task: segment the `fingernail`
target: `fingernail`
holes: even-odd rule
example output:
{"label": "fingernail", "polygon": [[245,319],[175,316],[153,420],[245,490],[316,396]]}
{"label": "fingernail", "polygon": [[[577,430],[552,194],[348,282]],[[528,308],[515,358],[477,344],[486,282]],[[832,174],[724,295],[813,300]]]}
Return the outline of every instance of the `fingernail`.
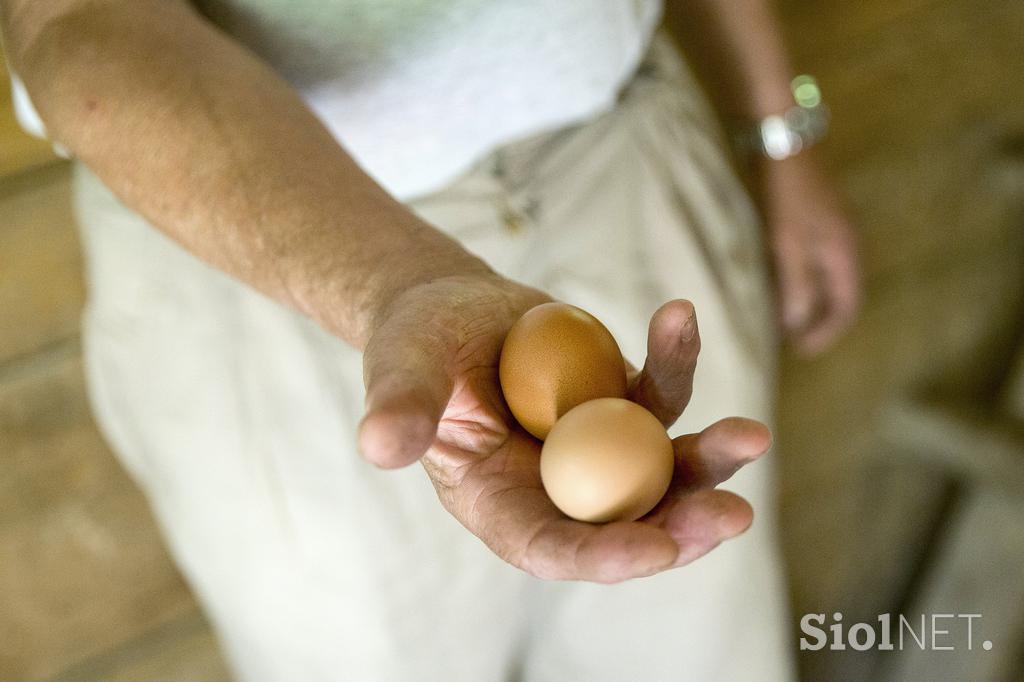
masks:
{"label": "fingernail", "polygon": [[695,316],[691,313],[684,322],[680,330],[680,337],[682,341],[687,342],[693,339],[695,332]]}

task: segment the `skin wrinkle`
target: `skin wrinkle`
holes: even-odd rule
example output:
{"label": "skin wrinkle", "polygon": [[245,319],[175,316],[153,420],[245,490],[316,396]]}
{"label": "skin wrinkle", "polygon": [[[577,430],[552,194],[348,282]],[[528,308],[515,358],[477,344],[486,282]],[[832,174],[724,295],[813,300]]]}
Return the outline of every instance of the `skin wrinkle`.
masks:
{"label": "skin wrinkle", "polygon": [[502,533],[486,532],[494,530],[489,526],[496,520],[486,515],[480,515],[479,508],[481,503],[488,502],[493,505],[510,492],[518,492],[524,490],[534,490],[533,486],[521,485],[504,487],[495,492],[489,489],[489,480],[485,480],[480,489],[474,497],[468,511],[467,518],[469,522],[467,526],[471,531],[482,531],[477,533],[496,553],[507,561],[515,563],[511,558],[516,554],[509,549],[501,539]]}
{"label": "skin wrinkle", "polygon": [[[370,338],[364,358],[364,381],[368,390],[368,397],[372,396],[372,388],[385,377],[394,382],[397,370],[394,363],[390,361],[394,352],[404,350],[410,346],[417,348],[416,357],[423,358],[423,349],[430,349],[434,358],[444,358],[446,376],[456,377],[452,361],[454,341],[449,332],[442,327],[432,328],[421,325],[416,318],[417,311],[413,308],[408,311],[406,315],[387,320],[387,324],[381,324]],[[422,368],[405,366],[402,371],[409,375],[407,383],[414,385]],[[449,395],[448,402],[455,388],[454,382],[450,381],[449,385],[443,387],[443,392]],[[406,335],[403,328],[413,328],[415,336]]]}
{"label": "skin wrinkle", "polygon": [[[525,546],[516,560],[527,572],[541,579],[564,579],[558,573],[539,570],[535,567],[537,562],[533,557],[536,551],[536,544],[539,538],[553,525],[558,525],[565,520],[549,518],[540,522],[535,530],[531,533]],[[581,536],[575,540],[571,554],[573,558],[573,574],[581,575],[579,564],[579,551],[585,536]]]}
{"label": "skin wrinkle", "polygon": [[720,545],[725,538],[721,538],[718,534],[709,532],[707,528],[703,528],[693,523],[691,519],[687,519],[688,523],[684,526],[689,529],[694,527],[701,528],[703,532],[694,533],[690,532],[685,533],[678,537],[669,528],[665,528],[673,537],[681,549],[676,560],[676,565],[684,565],[708,553]]}
{"label": "skin wrinkle", "polygon": [[[404,290],[398,290],[388,299],[379,305],[373,319],[372,328],[379,331],[385,329],[390,325],[400,326],[403,320],[416,321],[423,312],[414,306],[407,308],[403,314],[395,313],[406,301],[413,301],[429,295],[429,292],[443,287],[447,291],[457,291],[459,283],[467,285],[475,281],[468,276],[445,276],[419,281]],[[461,359],[460,353],[465,347],[464,342],[452,338],[453,327],[461,334],[462,324],[459,320],[458,305],[452,301],[446,312],[440,313],[446,317],[454,317],[456,323],[450,323],[443,319],[434,318],[429,328],[418,324],[414,328],[420,334],[425,329],[435,329],[433,340],[444,343],[441,347],[452,349],[444,353],[449,373],[453,376]],[[493,277],[497,283],[502,279],[481,261],[477,261],[485,278]]]}
{"label": "skin wrinkle", "polygon": [[442,425],[453,432],[459,448],[480,451],[484,446],[484,441],[492,441],[496,438],[500,438],[503,433],[471,420],[465,420],[445,418]]}
{"label": "skin wrinkle", "polygon": [[[470,391],[479,402],[478,411],[492,423],[497,425],[494,430],[500,429],[501,433],[506,436],[511,428],[515,428],[515,422],[507,405],[501,388],[498,373],[498,360],[494,359],[476,365],[472,365],[464,372],[465,378],[463,384],[459,387],[461,391]],[[452,395],[454,400],[460,394],[456,393]]]}
{"label": "skin wrinkle", "polygon": [[[677,464],[674,480],[682,486],[682,492],[688,492],[709,486],[716,486],[726,481],[744,466],[756,460],[769,450],[772,444],[770,437],[765,445],[748,455],[725,459],[715,451],[710,441],[728,439],[731,431],[746,428],[752,421],[733,418],[726,418],[710,426],[700,433],[683,435],[673,441]],[[741,449],[734,444],[732,448],[734,453],[746,449],[746,444]],[[726,449],[719,445],[718,449]]]}
{"label": "skin wrinkle", "polygon": [[[442,424],[468,422],[481,411],[480,406],[467,405],[462,409],[449,414],[447,410],[442,420]],[[449,402],[448,410],[454,409],[451,405],[459,405],[462,401],[458,399],[465,392],[472,390],[469,385],[470,379],[461,377],[452,393],[452,398]],[[501,424],[500,431],[497,427],[491,430],[496,434],[507,435],[508,428],[505,424]]]}
{"label": "skin wrinkle", "polygon": [[[459,487],[465,477],[465,469],[470,463],[461,464],[452,469],[434,463],[428,455],[420,459],[422,466],[427,473],[441,501],[448,507],[451,500],[450,493]],[[437,445],[434,450],[440,458],[446,456],[438,451]],[[449,497],[444,496],[449,493]]]}

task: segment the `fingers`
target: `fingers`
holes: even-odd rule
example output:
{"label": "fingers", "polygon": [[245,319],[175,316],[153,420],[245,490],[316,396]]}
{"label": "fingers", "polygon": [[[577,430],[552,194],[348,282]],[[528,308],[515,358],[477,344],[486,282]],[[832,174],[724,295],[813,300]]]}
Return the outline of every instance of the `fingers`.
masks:
{"label": "fingers", "polygon": [[825,222],[815,233],[818,237],[805,237],[800,240],[782,235],[776,247],[776,265],[780,299],[780,310],[783,329],[793,337],[801,351],[813,355],[826,349],[855,318],[860,298],[859,271],[851,230],[845,222]]}
{"label": "fingers", "polygon": [[693,305],[688,301],[679,299],[666,303],[655,312],[649,325],[648,340],[648,354],[642,371],[633,380],[630,392],[631,399],[647,408],[667,427],[672,425],[683,411],[690,400],[693,386],[693,377],[700,348],[700,337]]}
{"label": "fingers", "polygon": [[432,476],[442,502],[449,511],[501,558],[539,578],[557,580],[580,580],[609,583],[652,574],[672,566],[680,550],[665,530],[646,523],[624,522],[597,525],[569,519],[554,505],[543,488],[537,463],[540,448],[534,439],[514,433],[501,450],[488,458],[476,460],[454,486],[439,485],[436,477]]}
{"label": "fingers", "polygon": [[815,312],[817,303],[817,290],[815,274],[807,257],[805,246],[782,234],[775,246],[776,256],[776,275],[780,299],[780,312],[782,327],[788,333],[797,335],[804,330]]}
{"label": "fingers", "polygon": [[845,329],[854,321],[860,304],[859,268],[855,248],[847,230],[842,230],[838,239],[819,245],[819,285],[825,303],[823,314],[800,336],[800,347],[806,353],[815,354],[824,350]]}
{"label": "fingers", "polygon": [[439,423],[451,394],[452,384],[449,374],[449,360],[452,352],[449,341],[441,335],[431,336],[425,329],[409,333],[384,329],[370,340],[364,355],[364,378],[366,386],[366,413],[359,427],[358,440],[360,451],[367,460],[383,468],[398,468],[417,461],[433,443]]}
{"label": "fingers", "polygon": [[771,442],[766,427],[749,419],[731,418],[708,427],[685,447],[681,439],[676,440],[678,458],[701,463],[692,467],[694,485],[688,491],[677,485],[655,512],[639,521],[597,525],[570,520],[555,507],[541,485],[536,463],[539,446],[530,438],[513,436],[503,451],[468,468],[456,486],[437,485],[442,502],[467,527],[503,559],[542,579],[577,580],[610,583],[654,574],[702,556],[723,541],[744,531],[750,524],[753,512],[744,500],[726,491],[698,490],[696,484],[709,485],[727,477],[731,469],[757,457]]}
{"label": "fingers", "polygon": [[[745,531],[752,523],[753,511],[746,501],[731,492],[710,489],[727,479],[742,466],[755,460],[770,448],[772,440],[768,427],[754,420],[731,416],[713,424],[700,433],[675,439],[678,478],[664,501],[649,515],[639,522],[622,522],[599,525],[580,523],[566,518],[554,508],[542,490],[520,486],[513,492],[476,499],[477,510],[489,518],[514,519],[525,522],[531,531],[523,553],[515,563],[536,576],[548,579],[575,579],[609,583],[650,575],[690,562],[714,549],[718,544]],[[522,539],[513,539],[506,528],[502,538],[513,546],[522,546]]]}
{"label": "fingers", "polygon": [[619,522],[598,526],[562,519],[552,521],[541,528],[530,542],[522,563],[523,568],[538,577],[546,579],[575,579],[601,583],[612,583],[653,574],[689,563],[706,554],[723,542],[741,534],[751,526],[754,511],[744,499],[730,492],[717,490],[703,490],[676,500],[656,519],[639,522]]}
{"label": "fingers", "polygon": [[538,578],[560,580],[583,580],[606,584],[654,574],[674,565],[679,553],[679,547],[666,531],[652,525],[633,522],[618,522],[598,526],[560,518],[551,521],[540,528],[529,542],[522,560],[523,568]]}
{"label": "fingers", "polygon": [[668,509],[660,525],[680,548],[673,566],[682,566],[705,555],[724,541],[740,535],[749,528],[753,520],[753,510],[747,501],[731,492],[714,489],[699,491],[678,500]]}
{"label": "fingers", "polygon": [[551,580],[581,580],[603,583],[612,583],[656,573],[673,565],[680,550],[666,530],[647,523],[621,522],[599,525],[570,520],[556,508],[541,486],[537,472],[523,472],[514,464],[503,464],[505,471],[499,475],[470,473],[457,488],[442,491],[442,500],[458,519],[500,557],[536,577]]}
{"label": "fingers", "polygon": [[678,437],[673,442],[677,462],[673,490],[681,493],[704,488],[712,488],[726,481],[739,469],[755,460],[769,450],[772,444],[771,432],[763,423],[754,420],[740,417],[729,417],[713,424],[697,434],[690,434]]}

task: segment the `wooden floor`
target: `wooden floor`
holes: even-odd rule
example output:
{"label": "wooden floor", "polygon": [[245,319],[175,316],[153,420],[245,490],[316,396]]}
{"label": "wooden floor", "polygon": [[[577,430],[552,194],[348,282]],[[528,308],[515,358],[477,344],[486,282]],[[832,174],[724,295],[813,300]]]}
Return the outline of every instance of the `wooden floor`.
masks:
{"label": "wooden floor", "polygon": [[[879,440],[879,419],[892,401],[923,394],[949,395],[980,405],[987,405],[1021,337],[1024,300],[1024,4],[1016,0],[862,0],[858,2],[781,0],[781,6],[800,69],[817,75],[834,110],[834,131],[824,153],[845,190],[861,228],[868,295],[863,317],[855,331],[826,357],[812,361],[786,355],[778,443],[783,466],[782,496],[785,540],[796,613],[827,610],[865,618],[900,607],[953,500],[956,481],[886,450]],[[67,166],[53,158],[45,146],[17,133],[0,85],[0,680],[40,679],[213,680],[227,677],[208,626],[167,555],[142,497],[108,452],[86,406],[77,321],[83,301],[81,261],[70,215]],[[872,679],[873,656],[806,655],[802,662],[807,680]],[[1006,637],[990,655],[1000,656],[999,675],[1018,680],[1024,672],[1024,641]],[[967,602],[949,608],[971,611]]]}

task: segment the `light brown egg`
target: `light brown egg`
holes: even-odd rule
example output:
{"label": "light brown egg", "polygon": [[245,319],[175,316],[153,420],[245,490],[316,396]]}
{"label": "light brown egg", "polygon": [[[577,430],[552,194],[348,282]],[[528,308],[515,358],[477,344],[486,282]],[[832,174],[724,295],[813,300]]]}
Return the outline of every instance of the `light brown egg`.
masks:
{"label": "light brown egg", "polygon": [[618,346],[610,332],[592,315],[574,306],[554,302],[539,305],[526,312],[510,329],[501,352],[499,372],[503,393],[515,419],[530,433],[543,441],[557,418],[583,402],[602,397],[623,397],[626,392],[625,364]]}
{"label": "light brown egg", "polygon": [[674,460],[672,443],[660,421],[641,406],[623,399],[608,398],[590,401],[574,408],[556,422],[543,446],[540,464],[542,481],[549,496],[559,509],[574,519],[595,523],[637,519],[649,512],[664,496],[672,479]]}

